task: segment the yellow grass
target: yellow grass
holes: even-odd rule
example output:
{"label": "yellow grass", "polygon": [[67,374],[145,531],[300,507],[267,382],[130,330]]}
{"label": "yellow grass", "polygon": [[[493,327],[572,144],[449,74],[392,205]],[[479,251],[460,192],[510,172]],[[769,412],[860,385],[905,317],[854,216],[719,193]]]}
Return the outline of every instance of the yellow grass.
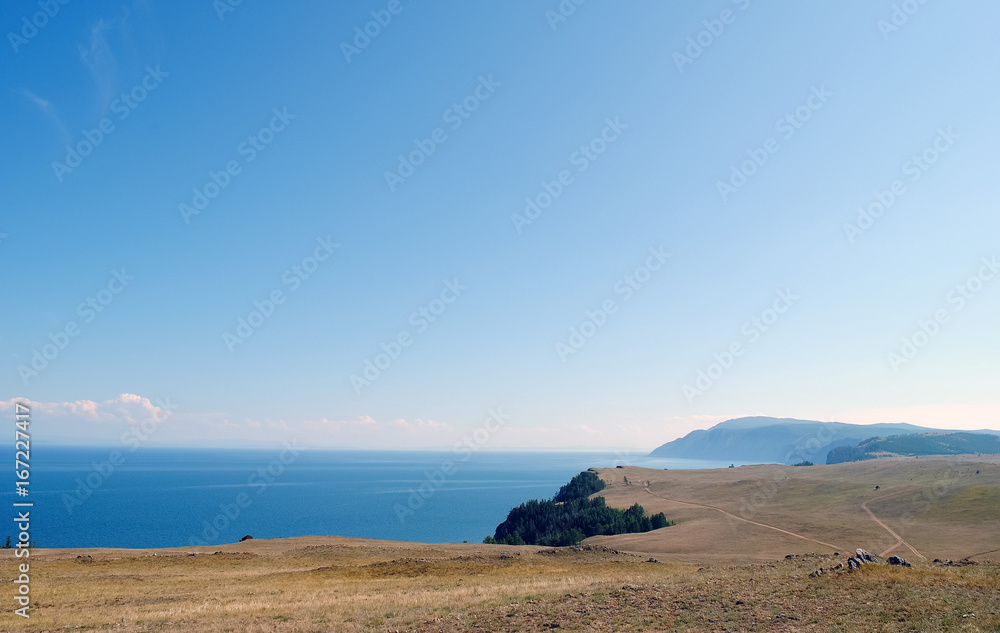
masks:
{"label": "yellow grass", "polygon": [[[604,493],[610,504],[623,507],[638,501],[650,511],[665,511],[678,525],[646,534],[591,538],[579,549],[446,544],[434,545],[326,537],[256,540],[215,547],[162,550],[35,550],[32,557],[32,619],[13,617],[12,590],[0,620],[0,631],[232,632],[405,631],[675,630],[860,631],[1000,631],[1000,548],[996,518],[1000,460],[959,458],[809,467],[758,466],[710,471],[661,471],[630,468],[600,471],[612,485]],[[858,546],[874,551],[898,543],[890,529],[906,542],[892,551],[913,561],[913,568],[870,566],[854,573],[832,569]],[[960,566],[932,563],[933,557],[960,559],[968,555],[979,563]],[[0,553],[3,569],[13,570],[15,561],[10,550]],[[862,502],[888,527],[882,527],[862,509]]]}

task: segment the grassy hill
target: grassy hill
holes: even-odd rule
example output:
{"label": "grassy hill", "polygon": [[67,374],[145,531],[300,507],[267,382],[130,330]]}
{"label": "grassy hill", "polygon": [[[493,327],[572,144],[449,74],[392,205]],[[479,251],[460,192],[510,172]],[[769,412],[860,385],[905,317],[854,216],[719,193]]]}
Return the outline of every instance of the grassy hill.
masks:
{"label": "grassy hill", "polygon": [[1000,454],[1000,437],[988,434],[959,432],[957,433],[930,433],[899,435],[884,437],[871,438],[862,442],[856,447],[836,447],[829,452],[826,461],[827,465],[851,461],[858,461],[889,456],[915,456],[973,454]]}
{"label": "grassy hill", "polygon": [[[39,601],[30,620],[0,612],[0,631],[82,631],[216,633],[220,632],[301,633],[328,631],[347,633],[402,631],[420,633],[472,631],[693,631],[993,631],[1000,623],[996,599],[1000,589],[1000,565],[988,563],[957,567],[916,564],[910,569],[872,565],[858,572],[832,571],[814,579],[808,576],[819,567],[834,567],[838,557],[820,554],[740,566],[669,562],[649,563],[648,556],[590,546],[560,549],[472,544],[416,544],[333,537],[304,537],[255,541],[213,547],[157,550],[38,550],[31,594]],[[7,551],[0,558],[8,569],[13,567]]]}
{"label": "grassy hill", "polygon": [[[663,512],[676,526],[644,534],[596,537],[584,541],[620,549],[640,550],[692,562],[761,562],[804,550],[818,553],[851,552],[856,548],[921,560],[939,558],[958,559],[984,552],[992,559],[1000,556],[1000,456],[915,457],[801,467],[774,465],[759,465],[707,470],[657,470],[634,467],[597,470],[608,486],[601,493],[609,505],[622,508],[639,502],[649,513]],[[624,486],[624,477],[635,484]]]}

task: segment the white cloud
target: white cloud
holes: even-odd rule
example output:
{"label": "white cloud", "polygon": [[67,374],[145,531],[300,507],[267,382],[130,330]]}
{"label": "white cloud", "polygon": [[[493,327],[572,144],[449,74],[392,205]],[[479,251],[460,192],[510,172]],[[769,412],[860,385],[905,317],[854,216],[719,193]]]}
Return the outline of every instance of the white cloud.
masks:
{"label": "white cloud", "polygon": [[156,405],[147,398],[133,394],[123,393],[115,398],[100,402],[89,400],[79,400],[71,402],[45,403],[16,398],[0,402],[0,410],[6,411],[13,409],[15,401],[28,405],[35,414],[43,414],[51,418],[69,418],[74,417],[84,421],[96,422],[105,425],[125,424],[136,425],[148,420],[159,422],[165,419],[168,414],[167,405],[161,406]]}

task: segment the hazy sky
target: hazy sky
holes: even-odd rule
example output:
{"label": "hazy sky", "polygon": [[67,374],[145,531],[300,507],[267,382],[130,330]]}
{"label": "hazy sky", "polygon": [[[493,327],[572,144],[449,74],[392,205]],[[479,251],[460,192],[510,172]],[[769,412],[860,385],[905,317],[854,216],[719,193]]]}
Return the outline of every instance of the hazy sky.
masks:
{"label": "hazy sky", "polygon": [[896,421],[951,428],[1000,428],[997,352],[1000,347],[1000,224],[997,207],[999,5],[983,0],[951,4],[867,0],[815,3],[716,0],[708,3],[542,1],[507,3],[383,1],[358,3],[166,2],[82,3],[9,2],[0,7],[3,129],[0,235],[3,297],[0,398],[36,401],[36,437],[50,441],[117,443],[122,431],[151,417],[163,422],[149,441],[229,445],[294,438],[314,446],[415,447],[450,445],[480,428],[484,447],[653,446],[729,417],[757,414],[852,422]]}

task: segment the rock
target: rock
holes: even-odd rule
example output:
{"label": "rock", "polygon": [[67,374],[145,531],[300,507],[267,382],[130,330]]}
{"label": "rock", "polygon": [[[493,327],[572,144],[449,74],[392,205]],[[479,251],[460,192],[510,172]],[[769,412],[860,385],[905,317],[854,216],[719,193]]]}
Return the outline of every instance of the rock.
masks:
{"label": "rock", "polygon": [[647,562],[652,563],[659,563],[659,561],[657,559],[650,557]]}
{"label": "rock", "polygon": [[817,577],[823,575],[824,572],[822,568],[819,568],[819,569],[809,574],[809,577]]}
{"label": "rock", "polygon": [[854,557],[850,557],[848,560],[848,569],[852,571],[855,569],[859,569],[862,565],[862,561]]}
{"label": "rock", "polygon": [[911,564],[905,559],[900,558],[896,556],[890,556],[888,559],[888,563],[891,565],[895,565],[907,567],[911,567]]}
{"label": "rock", "polygon": [[254,538],[253,536],[248,534],[249,535],[246,535],[240,539],[241,542],[249,540],[253,540]]}
{"label": "rock", "polygon": [[876,557],[865,550],[861,548],[857,548],[856,551],[857,558],[866,563],[878,563],[879,561]]}
{"label": "rock", "polygon": [[839,570],[844,569],[844,565],[843,563],[839,563],[834,567],[831,569],[835,570]]}

